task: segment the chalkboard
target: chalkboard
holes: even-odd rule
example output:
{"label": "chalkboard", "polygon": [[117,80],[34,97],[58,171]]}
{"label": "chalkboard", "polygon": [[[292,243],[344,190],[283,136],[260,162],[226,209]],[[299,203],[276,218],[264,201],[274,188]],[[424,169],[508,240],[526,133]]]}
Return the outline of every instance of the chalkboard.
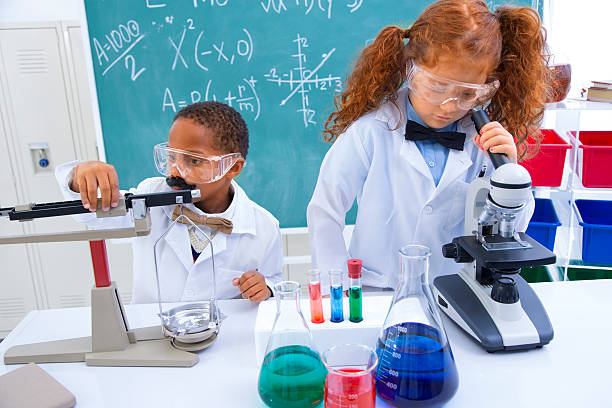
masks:
{"label": "chalkboard", "polygon": [[[321,161],[330,145],[320,139],[324,122],[333,109],[332,101],[360,51],[386,25],[409,26],[430,2],[411,0],[233,0],[85,0],[85,5],[106,156],[117,169],[121,188],[133,187],[145,178],[157,175],[153,164],[153,145],[166,141],[174,113],[190,103],[207,100],[215,100],[230,104],[243,115],[250,131],[250,147],[246,166],[237,180],[253,200],[267,209],[279,219],[282,227],[306,226],[306,209],[316,182]],[[347,223],[355,220],[354,208],[347,216]],[[526,5],[531,5],[531,1],[518,1]]]}

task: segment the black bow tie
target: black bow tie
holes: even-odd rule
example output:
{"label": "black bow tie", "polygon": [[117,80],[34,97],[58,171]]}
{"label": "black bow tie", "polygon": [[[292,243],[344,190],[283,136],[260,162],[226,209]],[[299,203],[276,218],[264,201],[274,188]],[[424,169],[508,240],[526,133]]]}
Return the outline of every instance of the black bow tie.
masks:
{"label": "black bow tie", "polygon": [[406,124],[405,139],[414,141],[425,140],[432,140],[448,148],[458,150],[463,150],[466,134],[461,132],[438,132],[433,129],[423,126],[416,122],[408,120]]}

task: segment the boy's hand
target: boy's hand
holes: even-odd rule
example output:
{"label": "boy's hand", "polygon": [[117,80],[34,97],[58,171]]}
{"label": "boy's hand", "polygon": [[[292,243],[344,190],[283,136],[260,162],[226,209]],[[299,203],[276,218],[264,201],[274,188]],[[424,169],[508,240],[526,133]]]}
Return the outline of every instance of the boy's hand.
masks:
{"label": "boy's hand", "polygon": [[507,155],[511,162],[516,163],[517,161],[517,151],[513,136],[498,122],[491,122],[484,125],[481,130],[480,135],[476,135],[474,142],[481,147],[482,150],[486,152],[488,150],[492,153],[499,153]]}
{"label": "boy's hand", "polygon": [[106,211],[111,207],[117,207],[120,193],[117,174],[114,166],[98,161],[87,161],[78,164],[72,171],[73,175],[69,188],[75,192],[80,193],[83,206],[91,211],[96,211],[97,203],[97,192],[99,187],[101,194],[102,209]]}
{"label": "boy's hand", "polygon": [[251,270],[246,272],[239,278],[235,278],[233,281],[233,285],[238,287],[242,294],[242,298],[248,299],[254,302],[260,302],[269,298],[272,294],[266,283],[263,275],[256,270]]}

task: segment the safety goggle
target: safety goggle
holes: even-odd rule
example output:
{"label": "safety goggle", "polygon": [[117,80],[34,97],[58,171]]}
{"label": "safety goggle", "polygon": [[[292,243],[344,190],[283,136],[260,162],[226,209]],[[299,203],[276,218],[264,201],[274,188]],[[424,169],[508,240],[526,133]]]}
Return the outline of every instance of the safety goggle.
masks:
{"label": "safety goggle", "polygon": [[452,102],[456,102],[458,108],[464,110],[468,110],[476,106],[483,105],[492,98],[499,87],[499,80],[494,80],[491,82],[483,84],[474,84],[457,81],[441,77],[430,72],[416,65],[413,61],[407,76],[407,87],[411,90],[419,97],[434,105],[442,105]]}
{"label": "safety goggle", "polygon": [[176,168],[180,176],[190,182],[195,183],[210,183],[221,179],[232,167],[242,155],[239,153],[232,153],[219,156],[206,156],[183,150],[168,147],[166,143],[159,143],[154,148],[154,159],[156,167],[159,173],[166,177],[171,175],[172,169]]}

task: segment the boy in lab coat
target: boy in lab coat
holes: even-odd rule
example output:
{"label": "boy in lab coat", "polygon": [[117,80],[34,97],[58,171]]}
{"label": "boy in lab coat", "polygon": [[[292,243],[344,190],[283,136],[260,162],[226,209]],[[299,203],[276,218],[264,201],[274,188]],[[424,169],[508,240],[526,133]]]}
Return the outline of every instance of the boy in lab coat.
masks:
{"label": "boy in lab coat", "polygon": [[[271,288],[276,281],[282,280],[282,248],[279,224],[273,215],[252,201],[233,179],[242,171],[248,151],[249,138],[246,124],[239,113],[224,103],[209,101],[190,105],[177,112],[170,130],[168,142],[156,145],[154,149],[156,167],[163,176],[144,179],[132,192],[139,194],[186,189],[199,189],[202,197],[183,207],[182,212],[212,238],[216,270],[216,297],[220,299],[242,297],[258,303],[272,296]],[[184,224],[179,221],[158,246],[158,266],[162,302],[210,299],[212,282],[211,249],[206,240],[188,221]],[[116,206],[120,195],[117,173],[112,165],[97,161],[64,163],[56,168],[56,177],[66,199],[81,199],[84,206],[94,212],[99,198],[103,209]],[[154,244],[181,212],[178,206],[151,207],[151,234],[135,239],[133,247],[133,303],[157,302],[157,287],[153,249]],[[83,214],[80,220],[95,228],[120,228],[132,223],[131,216],[103,218],[98,219],[92,214]]]}

